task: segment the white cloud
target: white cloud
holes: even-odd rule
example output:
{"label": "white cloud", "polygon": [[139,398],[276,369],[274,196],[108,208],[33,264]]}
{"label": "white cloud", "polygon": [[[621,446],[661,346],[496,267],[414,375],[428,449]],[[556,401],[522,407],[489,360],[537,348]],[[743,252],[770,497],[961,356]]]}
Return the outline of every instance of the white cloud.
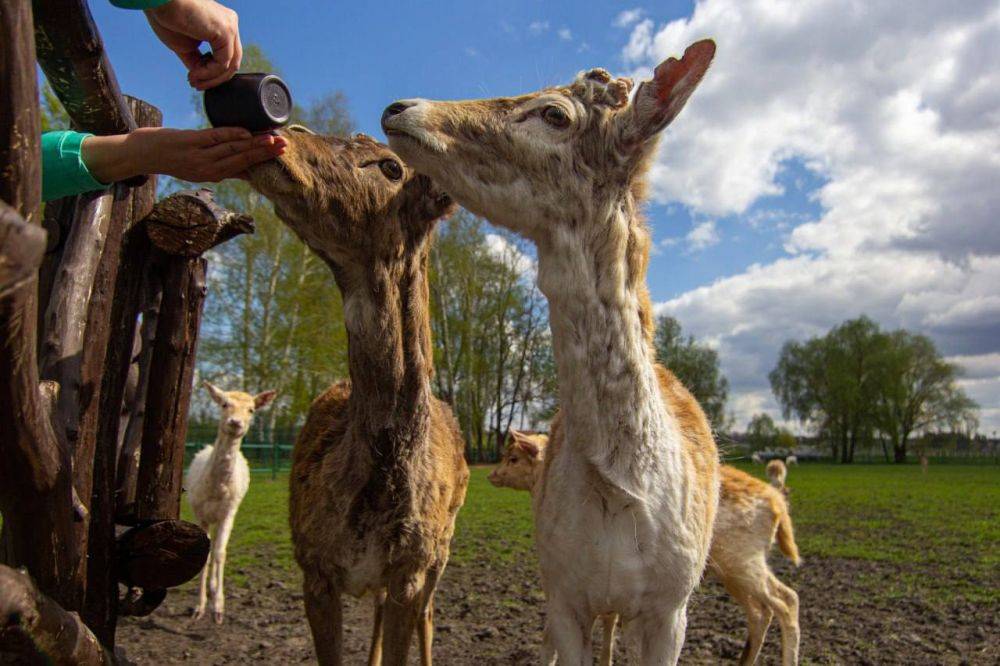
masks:
{"label": "white cloud", "polygon": [[698,224],[692,228],[685,238],[687,243],[689,252],[696,252],[707,248],[717,244],[721,239],[717,229],[716,221],[710,220]]}
{"label": "white cloud", "polygon": [[614,20],[614,24],[616,27],[625,28],[630,26],[638,21],[645,13],[643,9],[639,8],[634,8],[632,9],[624,10],[619,13]]}
{"label": "white cloud", "polygon": [[568,41],[572,40],[572,33],[569,28],[563,27],[558,30],[557,34],[560,39],[564,41]]}
{"label": "white cloud", "polygon": [[[975,367],[1000,351],[1000,252],[1000,67],[1000,6],[991,0],[946,3],[879,0],[856,5],[849,11],[833,0],[808,3],[770,0],[702,0],[689,18],[673,21],[656,30],[651,18],[634,23],[623,56],[638,77],[647,78],[654,65],[707,35],[718,43],[717,60],[683,113],[667,131],[650,177],[655,200],[681,202],[700,216],[743,216],[746,223],[785,225],[787,257],[691,291],[661,305],[698,336],[718,336],[724,366],[734,386],[734,398],[768,389],[766,377],[784,340],[818,334],[846,318],[867,313],[888,327],[904,326],[930,334],[947,354],[968,356]],[[815,197],[823,212],[814,220],[746,212],[758,200],[783,193],[778,176],[784,162],[796,157],[823,178]],[[980,395],[984,430],[1000,427],[1000,389]]]}
{"label": "white cloud", "polygon": [[526,253],[519,247],[503,236],[493,233],[487,233],[485,237],[487,251],[498,261],[511,266],[529,282],[535,282],[537,269],[534,259]]}
{"label": "white cloud", "polygon": [[549,30],[551,24],[547,21],[543,21],[537,20],[532,22],[528,26],[528,31],[533,35],[539,35]]}

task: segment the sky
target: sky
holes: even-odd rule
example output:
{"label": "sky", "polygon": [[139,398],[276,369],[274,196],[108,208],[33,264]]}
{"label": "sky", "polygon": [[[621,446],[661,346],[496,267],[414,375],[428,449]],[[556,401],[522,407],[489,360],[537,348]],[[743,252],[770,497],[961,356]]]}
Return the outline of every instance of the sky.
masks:
{"label": "sky", "polygon": [[[780,415],[766,380],[783,342],[822,334],[843,320],[867,314],[888,329],[904,327],[930,335],[944,355],[963,368],[962,386],[981,404],[981,431],[1000,431],[1000,6],[993,0],[710,0],[639,4],[592,1],[359,3],[355,2],[249,2],[229,3],[239,13],[242,41],[262,46],[302,105],[334,89],[345,92],[357,129],[383,139],[378,119],[385,105],[399,98],[461,99],[515,94],[569,81],[578,71],[597,66],[642,80],[656,64],[700,38],[715,38],[719,50],[712,68],[684,111],[666,131],[652,172],[648,216],[655,242],[648,280],[658,312],[677,316],[685,329],[717,348],[731,385],[730,408],[741,426],[757,411]],[[168,126],[189,127],[199,122],[180,62],[156,42],[142,16],[95,0],[90,3],[123,90],[161,107]]]}

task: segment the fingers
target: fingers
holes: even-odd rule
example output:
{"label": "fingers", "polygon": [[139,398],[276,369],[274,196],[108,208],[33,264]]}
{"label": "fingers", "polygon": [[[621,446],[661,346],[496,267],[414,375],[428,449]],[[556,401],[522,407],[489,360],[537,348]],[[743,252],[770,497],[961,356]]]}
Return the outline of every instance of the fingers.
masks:
{"label": "fingers", "polygon": [[241,63],[243,51],[238,28],[238,18],[236,13],[220,6],[222,14],[220,18],[222,26],[214,36],[208,40],[212,51],[211,56],[189,71],[189,84],[200,90],[204,90],[220,84],[230,79],[238,70]]}
{"label": "fingers", "polygon": [[200,130],[192,130],[191,133],[192,144],[200,147],[210,147],[231,142],[249,140],[254,137],[247,129],[236,127],[217,127],[213,128]]}
{"label": "fingers", "polygon": [[275,145],[255,147],[250,150],[228,157],[217,162],[212,169],[214,180],[220,180],[242,174],[247,168],[272,159],[284,152],[284,145],[273,144]]}
{"label": "fingers", "polygon": [[[207,158],[213,161],[218,161],[250,150],[256,147],[267,147],[276,145],[275,137],[268,135],[262,135],[247,139],[234,140],[218,144],[205,149],[203,154]],[[279,146],[284,147],[284,138]]]}

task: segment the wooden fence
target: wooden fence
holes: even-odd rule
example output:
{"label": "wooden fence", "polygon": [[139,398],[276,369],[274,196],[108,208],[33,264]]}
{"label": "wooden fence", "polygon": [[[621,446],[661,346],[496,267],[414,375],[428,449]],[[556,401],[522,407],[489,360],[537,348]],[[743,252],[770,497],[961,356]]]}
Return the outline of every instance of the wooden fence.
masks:
{"label": "wooden fence", "polygon": [[22,663],[93,664],[113,663],[117,617],[152,613],[171,588],[193,577],[206,561],[208,538],[199,527],[178,520],[187,418],[198,333],[205,292],[206,250],[237,235],[254,231],[252,219],[218,208],[207,191],[177,193],[157,203],[155,176],[116,184],[108,190],[67,198],[41,207],[37,61],[77,128],[97,134],[121,133],[161,124],[161,113],[148,103],[122,95],[85,0],[1,0],[0,5],[0,508],[3,518],[0,561],[0,663]]}

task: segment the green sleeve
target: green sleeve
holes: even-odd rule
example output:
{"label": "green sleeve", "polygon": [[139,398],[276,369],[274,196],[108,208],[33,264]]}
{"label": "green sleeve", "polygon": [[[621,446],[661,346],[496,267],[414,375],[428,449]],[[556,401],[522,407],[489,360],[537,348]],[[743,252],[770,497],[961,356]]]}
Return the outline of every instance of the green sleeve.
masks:
{"label": "green sleeve", "polygon": [[81,153],[81,144],[92,134],[70,131],[54,131],[44,133],[41,138],[42,166],[42,198],[46,201],[94,190],[104,189],[108,186],[96,180],[82,160]]}
{"label": "green sleeve", "polygon": [[111,4],[117,7],[127,9],[139,9],[141,10],[154,8],[165,4],[171,0],[110,0]]}

